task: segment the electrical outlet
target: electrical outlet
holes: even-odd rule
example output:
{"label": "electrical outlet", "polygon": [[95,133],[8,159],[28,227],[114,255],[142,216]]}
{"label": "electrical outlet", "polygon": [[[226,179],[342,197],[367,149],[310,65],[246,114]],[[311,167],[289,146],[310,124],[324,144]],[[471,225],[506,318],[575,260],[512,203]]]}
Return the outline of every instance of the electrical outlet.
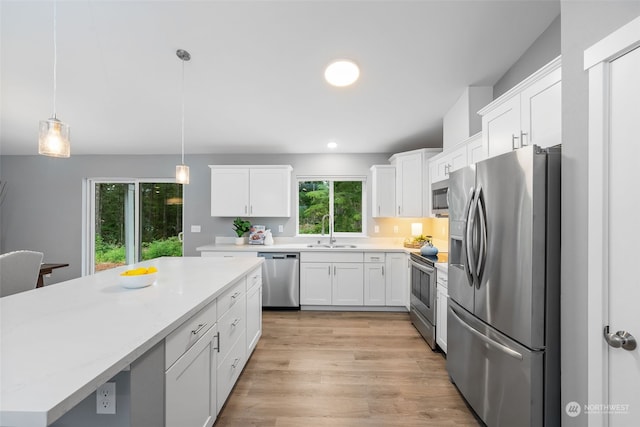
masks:
{"label": "electrical outlet", "polygon": [[378,225],[375,225],[374,228],[374,233],[379,233],[380,230]]}
{"label": "electrical outlet", "polygon": [[191,225],[191,232],[194,233],[200,233],[201,231],[201,226],[199,225]]}
{"label": "electrical outlet", "polygon": [[284,232],[284,226],[282,225],[278,225],[278,230],[280,233]]}
{"label": "electrical outlet", "polygon": [[108,382],[98,387],[96,394],[97,399],[96,402],[96,414],[116,414],[116,382]]}
{"label": "electrical outlet", "polygon": [[398,225],[394,225],[393,227],[393,231],[394,233],[398,233],[399,232],[399,228]]}

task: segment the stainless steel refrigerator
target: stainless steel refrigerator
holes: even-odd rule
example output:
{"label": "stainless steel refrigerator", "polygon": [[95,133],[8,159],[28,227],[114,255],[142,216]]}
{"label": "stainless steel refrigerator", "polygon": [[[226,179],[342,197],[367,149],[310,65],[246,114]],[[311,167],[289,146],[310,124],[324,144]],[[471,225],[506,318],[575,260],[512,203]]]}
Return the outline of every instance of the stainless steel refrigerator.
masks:
{"label": "stainless steel refrigerator", "polygon": [[448,279],[449,302],[447,315],[448,329],[447,369],[452,380],[479,417],[489,426],[560,426],[560,318],[559,314],[560,282],[560,146],[544,150],[530,146],[479,162],[474,165],[451,173],[449,183],[450,241]]}

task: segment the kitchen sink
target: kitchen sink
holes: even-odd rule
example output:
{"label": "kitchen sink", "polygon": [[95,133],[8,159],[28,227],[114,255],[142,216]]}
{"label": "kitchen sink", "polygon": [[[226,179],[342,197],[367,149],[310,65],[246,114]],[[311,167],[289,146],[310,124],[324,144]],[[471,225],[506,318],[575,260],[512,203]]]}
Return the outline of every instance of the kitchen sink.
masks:
{"label": "kitchen sink", "polygon": [[357,246],[356,245],[338,244],[332,244],[334,245],[326,244],[310,244],[306,247],[313,248],[329,248],[334,249],[332,248],[338,249],[343,248],[357,248]]}

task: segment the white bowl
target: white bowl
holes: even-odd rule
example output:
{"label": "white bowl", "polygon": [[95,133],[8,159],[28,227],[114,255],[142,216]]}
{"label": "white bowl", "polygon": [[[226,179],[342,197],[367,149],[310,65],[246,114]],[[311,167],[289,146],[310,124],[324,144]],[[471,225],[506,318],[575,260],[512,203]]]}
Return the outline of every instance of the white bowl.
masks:
{"label": "white bowl", "polygon": [[146,287],[152,285],[156,280],[157,276],[157,272],[152,272],[154,273],[150,273],[139,275],[135,275],[127,276],[119,275],[119,283],[122,287],[133,289]]}

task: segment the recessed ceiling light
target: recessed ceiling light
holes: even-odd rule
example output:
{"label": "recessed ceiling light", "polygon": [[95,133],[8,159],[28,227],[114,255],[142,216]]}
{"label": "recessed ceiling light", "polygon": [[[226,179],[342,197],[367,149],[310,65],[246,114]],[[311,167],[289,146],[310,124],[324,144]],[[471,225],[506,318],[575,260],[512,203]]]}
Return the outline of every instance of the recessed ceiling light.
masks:
{"label": "recessed ceiling light", "polygon": [[339,87],[349,86],[355,82],[359,77],[360,72],[358,66],[353,61],[347,60],[338,60],[331,63],[325,70],[325,78],[329,84]]}
{"label": "recessed ceiling light", "polygon": [[332,141],[328,143],[327,146],[329,149],[333,149],[337,148],[337,143],[333,141]]}

